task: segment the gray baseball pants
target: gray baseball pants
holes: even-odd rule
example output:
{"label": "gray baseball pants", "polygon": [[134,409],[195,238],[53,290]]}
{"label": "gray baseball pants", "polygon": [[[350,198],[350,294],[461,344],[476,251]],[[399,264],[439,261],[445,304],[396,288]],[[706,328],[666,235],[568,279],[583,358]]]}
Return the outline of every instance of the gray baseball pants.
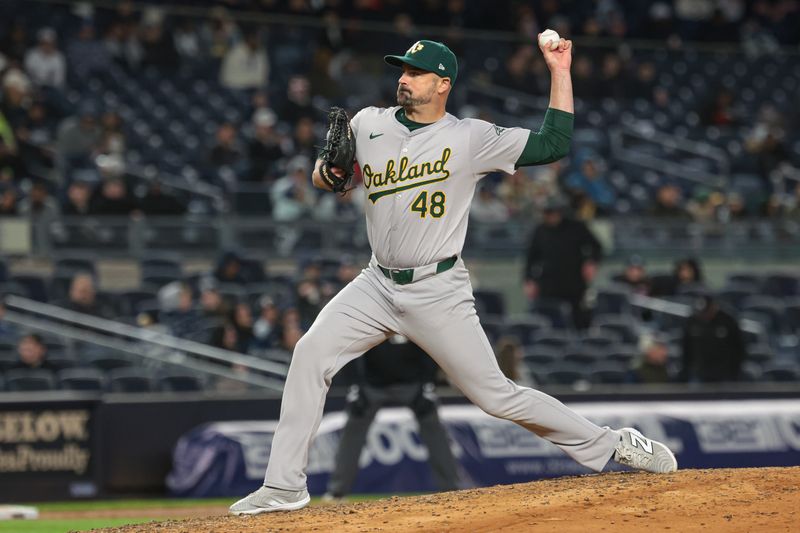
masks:
{"label": "gray baseball pants", "polygon": [[327,392],[333,377],[343,366],[395,333],[403,335],[429,354],[468,399],[490,415],[512,421],[556,445],[580,464],[600,472],[611,457],[620,435],[611,429],[599,427],[550,396],[533,389],[518,386],[503,375],[476,313],[468,272],[461,259],[449,270],[403,286],[385,277],[377,267],[374,256],[369,266],[328,303],[296,346],[284,388],[280,417],[273,439],[269,462],[265,477],[265,485],[285,490],[302,490],[306,485],[305,469],[311,442],[320,424]]}

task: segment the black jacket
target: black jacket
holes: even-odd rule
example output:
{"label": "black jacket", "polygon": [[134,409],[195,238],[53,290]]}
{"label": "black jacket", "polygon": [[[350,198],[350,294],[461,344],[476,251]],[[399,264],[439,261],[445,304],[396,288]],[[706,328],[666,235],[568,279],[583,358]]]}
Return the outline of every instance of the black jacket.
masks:
{"label": "black jacket", "polygon": [[587,288],[582,272],[583,264],[588,261],[599,261],[602,257],[602,246],[583,222],[565,218],[557,226],[551,226],[541,223],[534,231],[528,248],[524,274],[525,279],[536,281],[540,287],[540,296],[547,298],[580,299]]}
{"label": "black jacket", "polygon": [[391,339],[370,350],[361,358],[356,361],[356,370],[359,382],[364,383],[377,387],[406,383],[434,383],[436,375],[437,366],[425,352],[412,342],[394,343]]}
{"label": "black jacket", "polygon": [[684,329],[682,363],[679,378],[683,381],[713,382],[734,381],[739,379],[741,367],[746,355],[745,340],[735,318],[719,308],[711,319],[707,320],[696,314],[689,318]]}

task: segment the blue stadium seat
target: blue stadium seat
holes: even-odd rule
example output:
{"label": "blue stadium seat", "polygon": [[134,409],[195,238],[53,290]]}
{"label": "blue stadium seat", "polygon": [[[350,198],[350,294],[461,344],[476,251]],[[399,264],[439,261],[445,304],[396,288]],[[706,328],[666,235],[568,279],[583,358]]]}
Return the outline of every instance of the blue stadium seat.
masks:
{"label": "blue stadium seat", "polygon": [[569,332],[557,330],[543,330],[535,333],[533,341],[533,346],[540,347],[548,347],[562,350],[574,342],[575,338],[573,334]]}
{"label": "blue stadium seat", "polygon": [[203,390],[203,382],[198,376],[190,374],[177,372],[163,372],[157,379],[159,390],[167,392],[190,392]]}
{"label": "blue stadium seat", "polygon": [[594,365],[589,374],[589,378],[592,383],[599,384],[622,384],[626,382],[628,373],[628,369],[624,364],[608,362],[602,362]]}
{"label": "blue stadium seat", "polygon": [[517,338],[522,345],[525,346],[533,344],[536,333],[550,328],[551,324],[548,318],[541,315],[528,315],[524,317],[509,319],[505,321],[506,333]]}
{"label": "blue stadium seat", "polygon": [[574,386],[578,383],[584,381],[588,381],[588,374],[582,368],[566,364],[564,364],[557,368],[554,368],[545,372],[541,373],[540,377],[545,384],[550,385],[565,385]]}
{"label": "blue stadium seat", "polygon": [[505,316],[505,303],[503,295],[500,291],[488,290],[474,290],[473,294],[475,298],[475,306],[479,316],[493,315],[494,316]]}
{"label": "blue stadium seat", "polygon": [[43,277],[35,275],[24,275],[15,275],[10,278],[10,281],[24,286],[30,298],[42,302],[47,302],[49,298],[47,282]]}
{"label": "blue stadium seat", "polygon": [[771,363],[773,364],[763,365],[763,371],[761,377],[761,381],[774,382],[791,382],[800,381],[800,367],[795,363]]}
{"label": "blue stadium seat", "polygon": [[49,370],[38,369],[34,370],[26,369],[17,369],[15,370],[8,370],[5,374],[6,386],[6,390],[14,392],[27,392],[52,390],[56,388],[56,381],[54,373]]}
{"label": "blue stadium seat", "polygon": [[64,390],[100,392],[104,389],[104,382],[105,378],[103,372],[97,369],[91,368],[70,368],[59,371],[57,375],[59,387]]}
{"label": "blue stadium seat", "polygon": [[137,367],[127,367],[114,369],[108,372],[108,391],[113,392],[136,393],[150,392],[155,390],[154,378],[152,372],[146,369]]}

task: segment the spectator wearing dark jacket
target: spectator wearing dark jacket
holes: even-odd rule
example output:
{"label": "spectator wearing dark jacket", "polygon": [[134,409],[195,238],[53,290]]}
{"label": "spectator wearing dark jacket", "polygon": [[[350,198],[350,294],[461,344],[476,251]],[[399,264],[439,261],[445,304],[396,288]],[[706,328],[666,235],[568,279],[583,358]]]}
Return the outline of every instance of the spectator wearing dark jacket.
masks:
{"label": "spectator wearing dark jacket", "polygon": [[47,347],[44,343],[42,338],[37,334],[30,334],[20,337],[17,343],[17,351],[19,359],[10,369],[32,369],[55,370],[55,368],[47,359]]}
{"label": "spectator wearing dark jacket", "polygon": [[566,202],[563,198],[557,197],[550,200],[545,208],[543,222],[534,231],[528,247],[524,273],[524,279],[526,296],[534,303],[539,299],[559,300],[568,303],[571,308],[574,325],[580,329],[588,327],[591,317],[584,300],[586,290],[596,274],[596,266],[602,256],[602,246],[584,223],[565,216]]}
{"label": "spectator wearing dark jacket", "polygon": [[706,295],[698,298],[694,313],[688,320],[684,329],[682,344],[682,363],[679,377],[681,381],[706,383],[737,381],[740,377],[741,366],[746,357],[746,349],[745,340],[735,317],[721,309],[712,296]]}

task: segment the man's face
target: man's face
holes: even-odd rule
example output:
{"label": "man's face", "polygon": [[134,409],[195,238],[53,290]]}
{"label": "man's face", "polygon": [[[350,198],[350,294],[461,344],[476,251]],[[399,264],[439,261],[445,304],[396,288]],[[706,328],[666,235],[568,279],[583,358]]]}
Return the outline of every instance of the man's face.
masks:
{"label": "man's face", "polygon": [[95,298],[94,281],[88,275],[79,275],[74,278],[71,288],[70,295],[72,301],[85,306],[93,305]]}
{"label": "man's face", "polygon": [[397,98],[398,105],[406,107],[414,107],[430,103],[441,80],[436,74],[408,65],[403,64],[403,73],[398,81]]}
{"label": "man's face", "polygon": [[24,337],[19,344],[18,349],[20,361],[28,365],[35,366],[39,364],[43,361],[45,355],[45,351],[44,347],[31,337]]}

